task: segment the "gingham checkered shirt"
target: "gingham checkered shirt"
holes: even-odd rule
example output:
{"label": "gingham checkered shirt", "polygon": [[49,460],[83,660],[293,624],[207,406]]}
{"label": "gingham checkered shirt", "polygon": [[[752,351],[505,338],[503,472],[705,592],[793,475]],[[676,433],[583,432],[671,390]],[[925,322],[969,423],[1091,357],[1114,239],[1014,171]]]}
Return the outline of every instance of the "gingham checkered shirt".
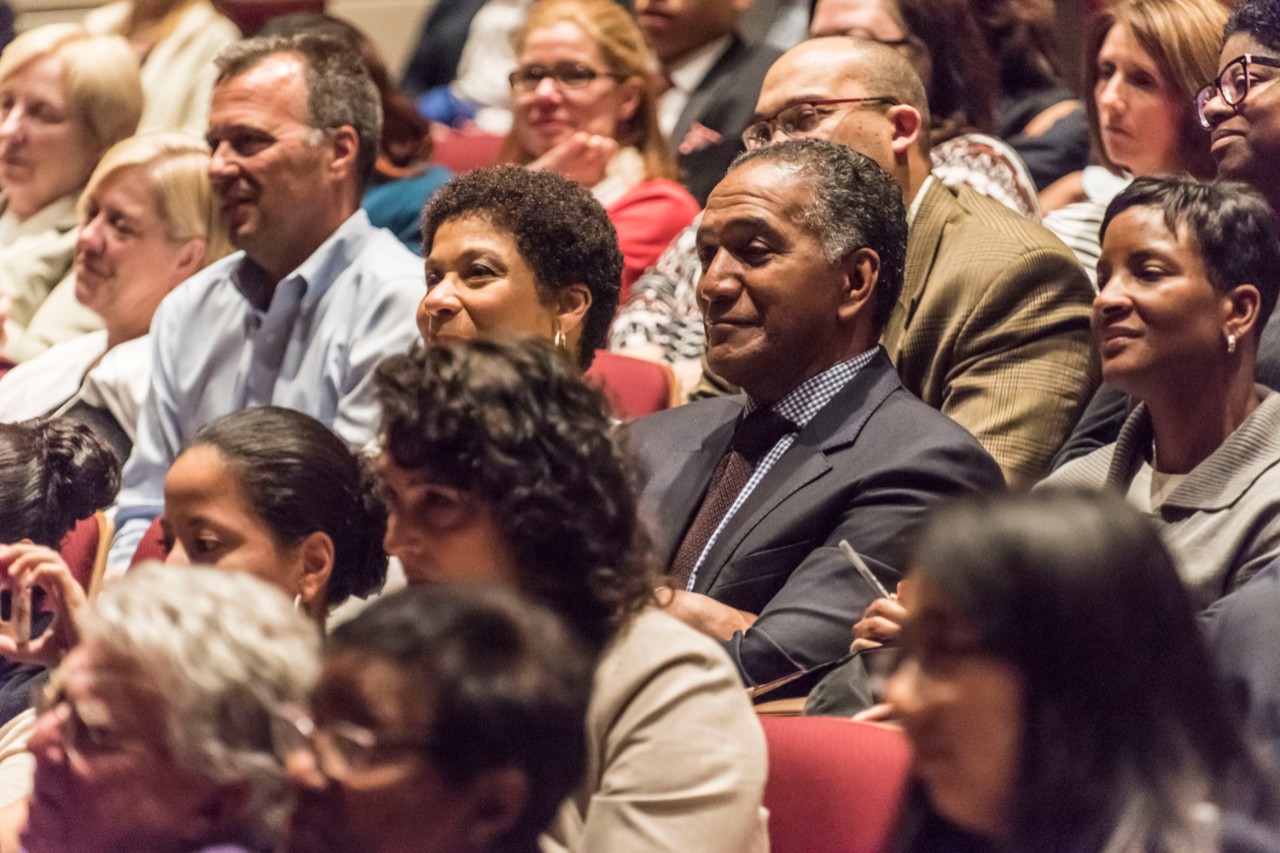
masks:
{"label": "gingham checkered shirt", "polygon": [[[699,570],[723,530],[769,471],[792,445],[797,435],[875,355],[880,347],[874,347],[807,380],[773,404],[772,411],[794,423],[795,429],[781,437],[760,459],[750,477],[709,539],[690,574],[686,587],[687,592],[692,590]],[[745,417],[756,409],[757,405],[749,399],[741,417]]]}

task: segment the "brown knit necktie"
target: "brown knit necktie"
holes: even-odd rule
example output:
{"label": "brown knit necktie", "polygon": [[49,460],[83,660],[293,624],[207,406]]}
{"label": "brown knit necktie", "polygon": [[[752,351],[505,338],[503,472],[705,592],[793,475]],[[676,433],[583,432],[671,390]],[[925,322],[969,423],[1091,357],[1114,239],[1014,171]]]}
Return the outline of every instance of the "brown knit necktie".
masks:
{"label": "brown knit necktie", "polygon": [[684,589],[704,549],[751,475],[758,460],[786,434],[797,429],[792,422],[767,407],[752,412],[739,422],[727,452],[721,459],[713,473],[703,500],[672,561],[671,570],[677,589]]}

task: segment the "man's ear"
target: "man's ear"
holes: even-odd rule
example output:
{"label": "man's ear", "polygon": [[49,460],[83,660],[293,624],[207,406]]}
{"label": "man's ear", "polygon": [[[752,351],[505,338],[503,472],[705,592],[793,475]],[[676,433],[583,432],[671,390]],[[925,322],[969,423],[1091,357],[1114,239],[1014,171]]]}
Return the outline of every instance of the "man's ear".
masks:
{"label": "man's ear", "polygon": [[838,314],[843,322],[852,322],[860,312],[872,310],[872,302],[879,273],[880,261],[877,253],[869,247],[862,247],[849,252],[841,262],[846,275],[846,283]]}
{"label": "man's ear", "polygon": [[333,570],[335,550],[333,542],[327,533],[320,531],[314,531],[305,537],[299,547],[301,551],[301,575],[298,581],[298,593],[308,613],[317,616],[323,613],[327,605],[327,587]]}
{"label": "man's ear", "polygon": [[1224,318],[1224,335],[1234,335],[1237,340],[1242,339],[1254,329],[1258,322],[1261,305],[1261,295],[1259,290],[1254,284],[1242,284],[1235,287],[1222,297],[1221,301]]}
{"label": "man's ear", "polygon": [[557,295],[556,318],[558,325],[557,329],[567,335],[579,327],[592,303],[592,296],[588,287],[584,284],[572,284],[560,290]]}
{"label": "man's ear", "polygon": [[885,113],[893,125],[893,137],[891,143],[891,147],[895,155],[902,155],[920,144],[921,134],[925,132],[922,116],[916,108],[905,104],[890,106]]}
{"label": "man's ear", "polygon": [[527,808],[530,794],[528,778],[524,772],[514,767],[502,767],[481,772],[468,786],[463,807],[466,811],[466,842],[476,849],[491,849],[495,842],[519,822]]}
{"label": "man's ear", "polygon": [[359,155],[359,138],[355,129],[347,124],[329,132],[331,136],[330,143],[332,154],[328,167],[330,173],[341,179],[345,179],[356,172]]}

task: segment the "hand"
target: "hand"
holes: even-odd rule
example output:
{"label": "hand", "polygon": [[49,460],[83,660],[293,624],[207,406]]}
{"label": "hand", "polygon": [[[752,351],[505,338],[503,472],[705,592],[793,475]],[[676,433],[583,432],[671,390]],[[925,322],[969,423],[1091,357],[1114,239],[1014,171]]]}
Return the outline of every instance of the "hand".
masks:
{"label": "hand", "polygon": [[716,639],[729,640],[735,632],[747,630],[757,618],[756,614],[738,610],[717,601],[705,595],[667,588],[661,588],[659,598],[659,604],[665,612],[701,632]]}
{"label": "hand", "polygon": [[12,591],[15,598],[37,587],[46,590],[47,600],[53,612],[53,620],[44,633],[25,642],[20,642],[14,637],[0,634],[0,655],[20,662],[50,667],[58,665],[66,653],[80,641],[75,617],[87,603],[87,596],[57,551],[25,541],[0,548],[0,585]]}
{"label": "hand", "polygon": [[609,137],[578,131],[529,164],[528,168],[553,171],[586,187],[591,187],[603,180],[606,167],[619,148],[617,141]]}
{"label": "hand", "polygon": [[888,598],[875,599],[866,609],[863,618],[854,625],[853,636],[854,640],[850,650],[855,652],[878,647],[886,643],[896,641],[908,613],[906,609],[899,601],[896,593]]}
{"label": "hand", "polygon": [[882,702],[857,713],[852,717],[852,721],[896,725],[895,709],[893,704]]}

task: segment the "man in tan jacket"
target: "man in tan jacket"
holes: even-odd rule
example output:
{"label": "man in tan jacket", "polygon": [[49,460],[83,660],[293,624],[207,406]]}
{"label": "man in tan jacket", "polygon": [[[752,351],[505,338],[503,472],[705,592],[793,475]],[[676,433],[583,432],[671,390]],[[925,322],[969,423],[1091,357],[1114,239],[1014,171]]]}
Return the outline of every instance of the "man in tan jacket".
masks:
{"label": "man in tan jacket", "polygon": [[902,189],[910,224],[904,286],[881,340],[907,388],[969,430],[997,460],[1010,484],[1027,484],[1043,476],[1055,451],[1069,433],[1099,381],[1088,327],[1093,288],[1068,249],[1045,229],[967,188],[949,189],[930,173],[927,99],[918,75],[898,52],[878,43],[845,37],[812,39],[784,54],[767,74],[747,138],[750,145],[797,137],[824,138],[861,152],[886,169]]}

